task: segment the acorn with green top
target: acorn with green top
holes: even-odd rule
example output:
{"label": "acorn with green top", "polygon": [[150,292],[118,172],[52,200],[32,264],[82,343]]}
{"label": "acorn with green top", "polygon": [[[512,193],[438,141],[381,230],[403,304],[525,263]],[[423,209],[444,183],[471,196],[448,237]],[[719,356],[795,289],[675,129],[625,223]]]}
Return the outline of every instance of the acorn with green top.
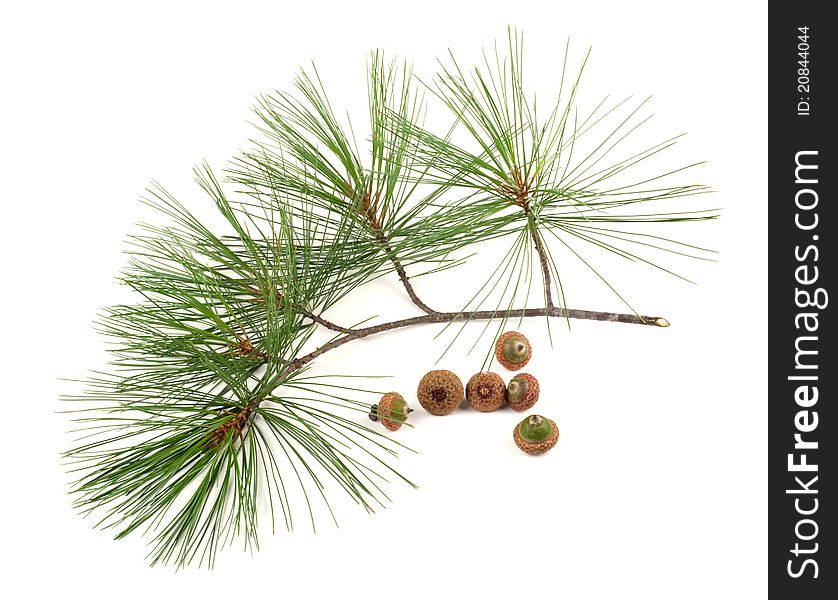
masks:
{"label": "acorn with green top", "polygon": [[403,396],[395,392],[390,392],[383,395],[379,403],[372,405],[369,414],[369,418],[374,421],[380,421],[384,427],[391,431],[396,431],[405,423],[409,414],[412,410],[408,405]]}
{"label": "acorn with green top", "polygon": [[540,390],[539,382],[533,375],[526,373],[521,373],[514,376],[509,383],[506,390],[506,396],[507,402],[512,409],[519,412],[526,411],[538,401]]}
{"label": "acorn with green top", "polygon": [[559,436],[559,431],[555,422],[545,417],[538,415],[531,415],[519,423],[515,428],[513,434],[516,445],[523,451],[532,455],[537,455],[542,454],[553,448],[556,444]]}
{"label": "acorn with green top", "polygon": [[500,364],[510,370],[519,370],[525,366],[529,361],[532,355],[532,349],[529,341],[522,333],[515,331],[509,331],[502,334],[498,339],[496,346],[496,357]]}

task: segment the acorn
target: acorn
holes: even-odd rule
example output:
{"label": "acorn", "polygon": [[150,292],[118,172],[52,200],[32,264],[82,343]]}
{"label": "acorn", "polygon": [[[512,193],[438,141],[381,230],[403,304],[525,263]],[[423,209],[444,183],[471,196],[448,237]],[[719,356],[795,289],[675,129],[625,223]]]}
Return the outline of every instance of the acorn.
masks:
{"label": "acorn", "polygon": [[374,421],[381,421],[382,425],[390,431],[397,431],[407,419],[408,415],[412,411],[407,404],[403,396],[395,392],[390,392],[383,395],[378,404],[372,405],[369,414],[369,418]]}
{"label": "acorn", "polygon": [[518,370],[524,367],[529,361],[532,355],[532,350],[529,341],[521,332],[511,331],[502,334],[498,339],[496,346],[496,358],[503,366],[510,370]]}
{"label": "acorn", "polygon": [[559,431],[555,422],[545,417],[538,415],[531,415],[519,423],[514,430],[513,435],[515,442],[520,449],[529,454],[536,455],[546,452],[556,445],[559,435]]}
{"label": "acorn", "polygon": [[459,407],[464,398],[464,392],[462,382],[453,372],[446,370],[433,370],[424,375],[420,381],[417,392],[418,399],[422,407],[430,413],[436,415],[448,415]]}
{"label": "acorn", "polygon": [[504,383],[501,377],[495,373],[488,372],[473,374],[466,387],[466,398],[469,404],[475,409],[482,412],[490,412],[498,409],[504,404],[505,400],[506,391]]}
{"label": "acorn", "polygon": [[506,399],[511,408],[517,411],[525,411],[532,407],[537,401],[539,397],[540,387],[536,378],[530,374],[524,373],[520,373],[512,378],[506,390]]}

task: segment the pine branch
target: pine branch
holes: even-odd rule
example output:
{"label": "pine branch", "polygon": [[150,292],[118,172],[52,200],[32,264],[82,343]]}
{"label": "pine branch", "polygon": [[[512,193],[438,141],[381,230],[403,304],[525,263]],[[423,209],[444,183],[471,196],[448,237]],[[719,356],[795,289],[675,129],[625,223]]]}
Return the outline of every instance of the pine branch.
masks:
{"label": "pine branch", "polygon": [[385,252],[392,263],[401,282],[413,304],[429,315],[437,314],[436,310],[432,309],[421,300],[415,291],[408,277],[404,267],[382,232],[378,231],[378,238]]}
{"label": "pine branch", "polygon": [[[580,319],[668,327],[667,319],[637,314],[568,309],[563,282],[552,253],[558,249],[587,266],[612,290],[617,291],[574,246],[576,241],[673,274],[644,255],[652,251],[707,260],[709,250],[637,230],[635,226],[701,221],[715,218],[715,211],[670,208],[668,203],[704,193],[704,186],[662,183],[694,165],[627,180],[616,179],[673,146],[676,137],[615,159],[624,142],[647,119],[634,119],[643,103],[624,117],[603,102],[582,118],[574,103],[586,56],[577,75],[566,80],[567,51],[556,104],[542,120],[523,90],[521,40],[510,30],[508,57],[498,54],[468,76],[455,62],[441,72],[432,93],[451,109],[473,148],[455,146],[450,135],[438,136],[423,127],[423,99],[411,88],[412,72],[373,53],[367,74],[370,114],[368,152],[360,152],[352,125],[336,117],[316,70],[299,74],[295,94],[281,92],[261,98],[257,111],[262,139],[235,161],[227,179],[245,188],[233,203],[207,166],[198,171],[197,180],[225,221],[225,235],[215,235],[173,197],[157,187],[148,202],[172,221],[169,226],[146,226],[131,239],[131,258],[122,280],[142,298],[137,303],[106,308],[98,326],[112,341],[114,375],[95,374],[84,393],[66,400],[85,404],[77,411],[83,436],[64,456],[77,477],[72,488],[75,506],[84,513],[100,512],[98,526],[114,528],[118,539],[138,530],[152,532],[150,562],[213,564],[218,550],[241,535],[246,548],[257,547],[258,505],[266,501],[273,518],[293,529],[291,487],[300,490],[313,528],[318,497],[334,517],[328,497],[335,486],[368,511],[388,500],[382,484],[392,477],[414,485],[388,463],[403,445],[363,425],[370,403],[347,396],[368,391],[303,375],[319,357],[340,346],[378,334],[419,325],[481,322],[503,324],[510,318]],[[405,267],[422,266],[426,274],[463,264],[477,244],[500,239],[512,240],[512,248],[470,301],[457,312],[432,310],[419,296]],[[423,314],[369,326],[344,327],[321,316],[357,287],[394,272],[410,300]],[[587,153],[577,142],[613,116],[619,120]],[[529,307],[528,298],[540,270],[544,307]],[[338,334],[312,351],[311,337],[320,326]]]}
{"label": "pine branch", "polygon": [[490,320],[503,317],[512,318],[552,317],[653,326],[665,328],[671,324],[664,317],[645,316],[632,314],[574,309],[565,309],[553,306],[545,308],[521,308],[499,311],[486,310],[466,312],[437,312],[433,314],[406,318],[368,327],[350,330],[341,328],[347,335],[322,346],[316,350],[292,362],[287,369],[289,373],[311,362],[326,352],[352,341],[378,334],[410,326],[465,321]]}
{"label": "pine branch", "polygon": [[[542,273],[543,281],[544,293],[546,301],[546,307],[548,311],[554,309],[550,271],[547,254],[544,248],[539,233],[534,225],[529,229],[536,249]],[[616,320],[614,319],[596,319],[599,320]]]}
{"label": "pine branch", "polygon": [[313,321],[329,329],[337,332],[344,333],[348,334],[353,332],[353,329],[346,328],[331,322],[318,315],[312,313],[304,312],[302,314]]}

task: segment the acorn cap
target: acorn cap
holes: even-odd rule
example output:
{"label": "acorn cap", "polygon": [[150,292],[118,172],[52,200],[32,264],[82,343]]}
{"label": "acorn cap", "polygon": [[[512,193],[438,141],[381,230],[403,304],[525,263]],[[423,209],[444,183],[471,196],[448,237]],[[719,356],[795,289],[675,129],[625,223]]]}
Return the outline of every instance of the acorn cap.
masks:
{"label": "acorn cap", "polygon": [[417,397],[422,407],[430,413],[436,415],[448,415],[459,407],[464,398],[464,390],[461,380],[453,372],[446,370],[433,370],[424,375],[418,384]]}
{"label": "acorn cap", "polygon": [[377,406],[376,415],[381,422],[389,431],[397,431],[401,426],[406,421],[411,410],[402,396],[395,392],[390,392],[383,395]]}
{"label": "acorn cap", "polygon": [[525,411],[532,407],[537,401],[539,397],[540,387],[536,378],[530,374],[524,373],[520,373],[511,379],[506,392],[506,398],[511,408],[517,411]]}
{"label": "acorn cap", "polygon": [[532,350],[528,339],[522,333],[515,331],[510,331],[502,334],[498,339],[496,346],[496,358],[503,366],[510,370],[518,370],[524,367],[529,361],[532,355]]}
{"label": "acorn cap", "polygon": [[559,431],[555,422],[545,417],[538,415],[531,415],[519,423],[515,428],[513,434],[516,445],[523,451],[529,454],[536,455],[546,452],[556,445],[559,435]]}
{"label": "acorn cap", "polygon": [[466,387],[466,398],[469,404],[475,409],[482,412],[491,412],[503,406],[505,399],[505,386],[503,380],[498,374],[491,372],[485,372],[483,373],[478,373],[471,377]]}

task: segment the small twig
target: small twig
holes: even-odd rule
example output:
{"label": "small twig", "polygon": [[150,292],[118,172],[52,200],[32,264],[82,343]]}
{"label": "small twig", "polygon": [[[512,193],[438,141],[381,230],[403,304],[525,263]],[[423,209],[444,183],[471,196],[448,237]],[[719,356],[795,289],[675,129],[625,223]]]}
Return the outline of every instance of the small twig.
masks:
{"label": "small twig", "polygon": [[343,327],[327,320],[320,316],[309,312],[302,311],[302,314],[306,317],[319,324],[331,330],[347,334],[352,334],[355,330],[348,328]]}
{"label": "small twig", "polygon": [[533,225],[530,230],[539,259],[543,276],[544,290],[547,308],[551,309],[555,308],[552,300],[551,281],[551,277],[546,253],[541,242],[540,236],[537,231],[534,225]]}
{"label": "small twig", "polygon": [[502,310],[487,310],[464,312],[448,312],[412,317],[349,331],[345,336],[332,341],[311,353],[292,362],[301,361],[297,368],[306,364],[327,351],[351,341],[384,332],[415,325],[500,318],[543,317],[551,317],[570,318],[655,326],[660,327],[669,327],[669,322],[661,317],[643,316],[632,314],[591,311],[553,307],[551,308],[533,308]]}
{"label": "small twig", "polygon": [[500,192],[509,196],[510,203],[520,207],[528,218],[528,227],[538,255],[543,277],[546,307],[550,309],[555,308],[552,297],[552,291],[551,278],[546,250],[544,248],[535,224],[530,205],[530,200],[534,194],[533,187],[536,177],[536,173],[527,179],[523,176],[518,168],[514,167],[511,174],[515,185],[503,184],[498,188]]}
{"label": "small twig", "polygon": [[[383,230],[382,222],[384,215],[383,207],[379,210],[379,202],[381,193],[379,189],[374,195],[371,180],[365,190],[359,206],[359,212],[364,218],[369,226],[375,233],[376,238],[388,258],[394,266],[397,274],[412,302],[426,314],[438,314],[435,310],[426,305],[417,295],[411,283],[404,267],[390,244],[390,241]],[[353,188],[345,180],[344,187],[350,200],[356,197]]]}
{"label": "small twig", "polygon": [[[352,329],[342,327],[327,320],[320,316],[310,312],[297,306],[297,309],[302,315],[319,324],[329,329],[342,333],[352,333]],[[260,291],[252,286],[248,286],[248,290],[255,296],[251,301],[264,305],[265,300]],[[248,339],[246,342],[242,342],[241,351],[246,354],[254,350]],[[284,297],[278,292],[276,292],[276,306],[280,309],[284,307]],[[245,345],[250,343],[249,351]]]}
{"label": "small twig", "polygon": [[389,241],[383,233],[379,230],[377,234],[378,239],[389,259],[393,264],[400,279],[408,295],[413,303],[424,312],[429,315],[440,314],[425,304],[417,295],[409,279],[403,266],[390,245]]}

